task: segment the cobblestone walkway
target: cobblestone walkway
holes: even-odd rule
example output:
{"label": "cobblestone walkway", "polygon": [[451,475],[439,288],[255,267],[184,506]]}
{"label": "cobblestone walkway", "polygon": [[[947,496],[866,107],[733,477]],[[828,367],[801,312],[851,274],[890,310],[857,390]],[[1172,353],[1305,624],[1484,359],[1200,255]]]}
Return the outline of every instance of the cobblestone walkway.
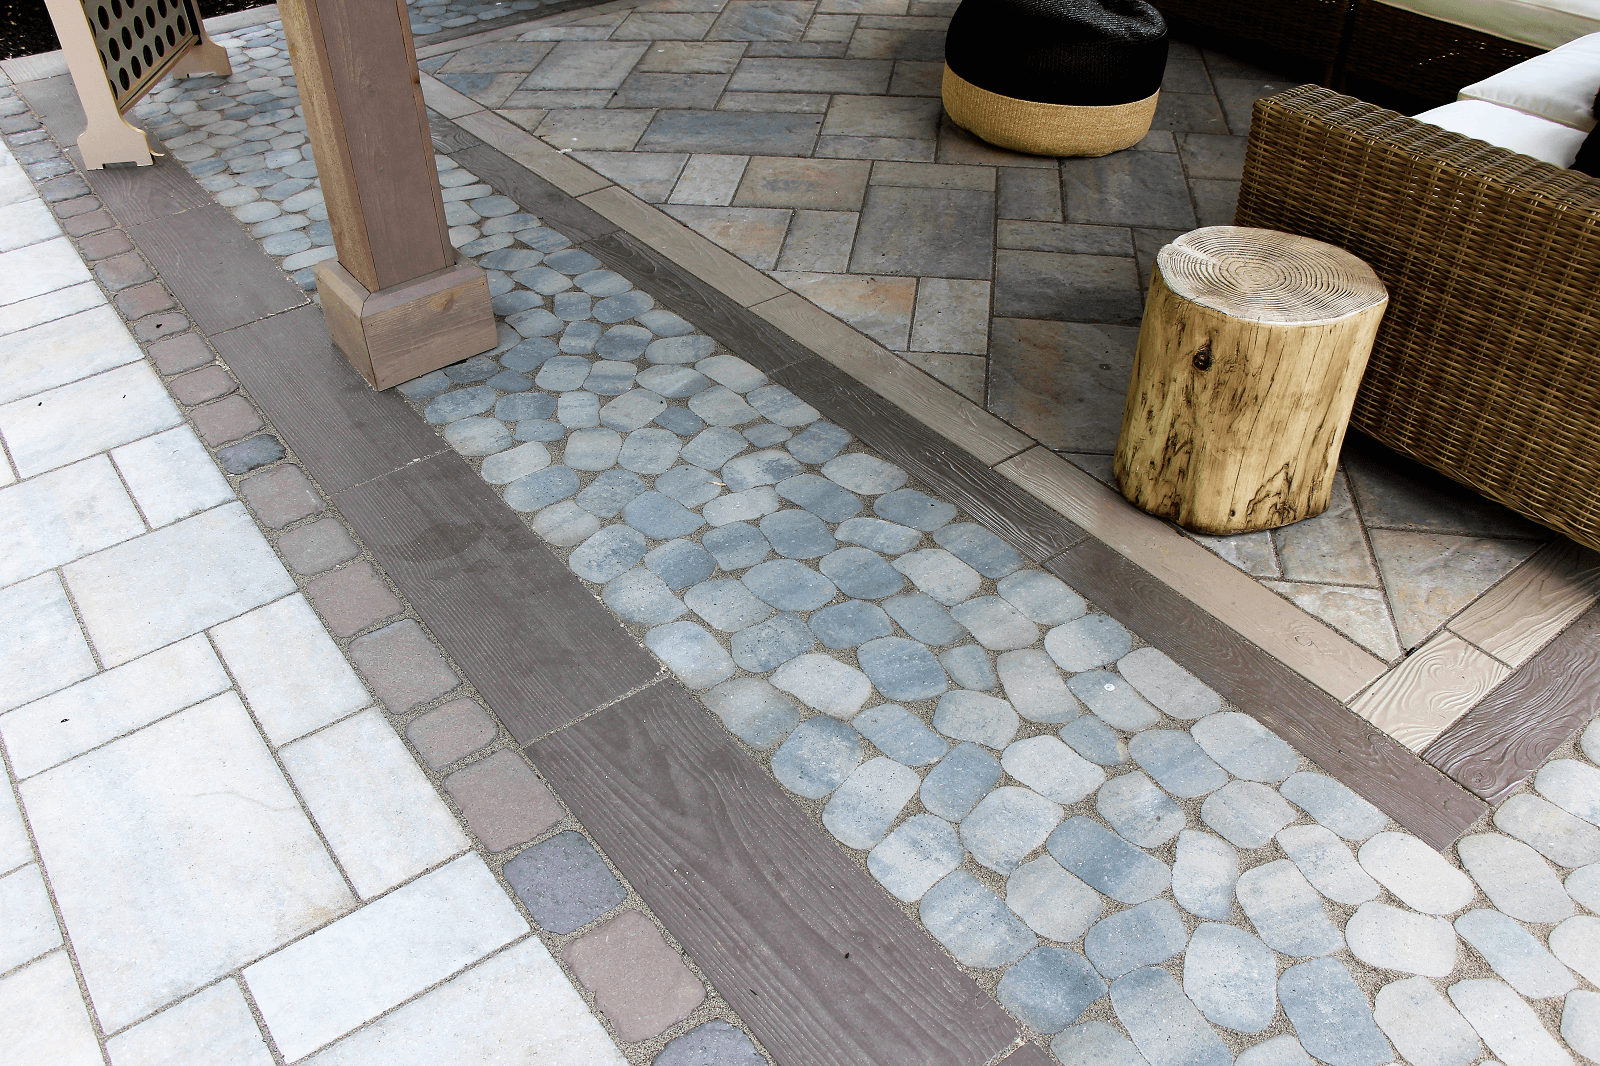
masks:
{"label": "cobblestone walkway", "polygon": [[0,797],[0,1062],[8,1066],[264,1066],[268,1064],[609,1063],[752,1066],[764,1060],[721,1003],[441,654],[407,606],[194,333],[144,348],[122,321],[167,303],[128,242],[8,85],[0,85],[0,270],[0,741],[7,779]]}
{"label": "cobblestone walkway", "polygon": [[[456,243],[489,271],[502,337],[498,350],[405,384],[400,390],[592,589],[909,913],[1067,1066],[1105,1064],[1286,1066],[1316,1060],[1336,1066],[1469,1066],[1491,1055],[1508,1066],[1548,1066],[1600,1055],[1600,901],[1600,726],[1560,753],[1480,831],[1442,858],[1115,622],[742,361],[443,155],[438,160]],[[311,162],[281,138],[299,135],[287,84],[255,99],[233,85],[190,84],[161,91],[144,112],[153,129],[304,285],[308,263],[332,254]],[[282,45],[271,26],[236,36],[251,56]],[[217,93],[238,98],[235,113],[208,104]],[[745,3],[753,13],[811,5]]]}

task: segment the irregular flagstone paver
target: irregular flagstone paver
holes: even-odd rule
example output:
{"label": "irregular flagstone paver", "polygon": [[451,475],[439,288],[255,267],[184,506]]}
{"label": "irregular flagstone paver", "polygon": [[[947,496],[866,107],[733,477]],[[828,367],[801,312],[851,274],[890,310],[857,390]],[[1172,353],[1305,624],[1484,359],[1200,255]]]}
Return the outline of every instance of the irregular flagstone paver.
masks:
{"label": "irregular flagstone paver", "polygon": [[1392,1060],[1392,1050],[1377,1027],[1365,998],[1342,963],[1335,959],[1321,958],[1295,966],[1282,973],[1278,983],[1279,997],[1301,1043],[1308,1052],[1333,1066],[1379,1066]]}
{"label": "irregular flagstone paver", "polygon": [[905,902],[915,902],[931,887],[959,866],[965,854],[955,827],[931,814],[919,814],[907,819],[872,849],[867,858],[868,871],[895,896]]}
{"label": "irregular flagstone paver", "polygon": [[1117,978],[1139,967],[1163,962],[1183,951],[1188,938],[1182,919],[1175,908],[1164,900],[1152,900],[1103,919],[1087,932],[1084,943],[1084,951],[1100,972],[1109,978]]}
{"label": "irregular flagstone paver", "polygon": [[1239,848],[1257,848],[1269,843],[1277,832],[1295,819],[1298,813],[1274,790],[1259,783],[1235,780],[1228,783],[1208,797],[1202,807],[1202,818],[1206,824]]}
{"label": "irregular flagstone paver", "polygon": [[928,810],[949,821],[958,822],[964,819],[981,798],[993,789],[1003,773],[999,760],[976,744],[968,742],[957,746],[926,774],[920,790],[921,801]]}
{"label": "irregular flagstone paver", "polygon": [[1523,995],[1533,999],[1563,995],[1576,987],[1576,982],[1569,971],[1548,952],[1523,926],[1501,913],[1485,909],[1470,910],[1455,921],[1455,930],[1482,955],[1497,975]]}
{"label": "irregular flagstone paver", "polygon": [[1204,795],[1220,788],[1228,782],[1228,775],[1208,757],[1187,733],[1176,730],[1148,729],[1138,733],[1129,743],[1129,753],[1136,763],[1165,788],[1180,797],[1192,798]]}
{"label": "irregular flagstone paver", "polygon": [[1233,912],[1234,887],[1239,875],[1237,852],[1225,841],[1206,833],[1185,829],[1178,836],[1176,859],[1172,872],[1173,893],[1180,905],[1197,916],[1222,921],[1230,920]]}
{"label": "irregular flagstone paver", "polygon": [[1282,954],[1300,957],[1325,955],[1338,950],[1344,942],[1308,881],[1289,860],[1278,860],[1248,870],[1239,877],[1235,889],[1239,903],[1263,940]]}
{"label": "irregular flagstone paver", "polygon": [[1039,736],[1014,742],[1005,748],[1000,762],[1007,773],[1047,798],[1061,804],[1075,804],[1100,787],[1107,777],[1101,768],[1084,759],[1055,737]]}
{"label": "irregular flagstone paver", "polygon": [[1275,784],[1283,781],[1297,769],[1297,760],[1292,748],[1251,717],[1235,712],[1219,712],[1202,717],[1190,730],[1191,735],[1208,756],[1234,776],[1247,780]]}
{"label": "irregular flagstone paver", "polygon": [[1275,956],[1260,940],[1235,927],[1208,922],[1197,926],[1189,942],[1183,963],[1183,989],[1212,1023],[1244,1033],[1259,1033],[1270,1025],[1277,1008],[1276,990],[1277,972]]}
{"label": "irregular flagstone paver", "polygon": [[1171,882],[1171,870],[1158,859],[1135,847],[1088,818],[1079,816],[1067,819],[1046,841],[1050,853],[1064,868],[1105,895],[1124,903],[1139,904],[1168,889]]}
{"label": "irregular flagstone paver", "polygon": [[846,846],[862,850],[870,848],[882,838],[907,802],[916,794],[920,781],[914,772],[889,758],[879,757],[868,761],[857,768],[833,794],[822,814],[823,825]]}
{"label": "irregular flagstone paver", "polygon": [[1450,1000],[1492,1052],[1507,1066],[1571,1066],[1573,1059],[1544,1028],[1535,1012],[1505,984],[1492,978],[1459,981],[1448,989]]}
{"label": "irregular flagstone paver", "polygon": [[1496,833],[1486,833],[1465,837],[1457,843],[1457,851],[1469,873],[1499,910],[1525,922],[1554,923],[1571,916],[1575,909],[1570,898],[1543,858],[1527,845]]}
{"label": "irregular flagstone paver", "polygon": [[1477,1060],[1483,1049],[1474,1031],[1432,982],[1420,976],[1390,983],[1377,993],[1373,1012],[1376,1023],[1406,1060],[1416,1066],[1468,1066]]}
{"label": "irregular flagstone paver", "polygon": [[1008,970],[998,986],[997,995],[1001,1002],[1025,1024],[1037,1031],[1048,1034],[1058,1032],[1077,1019],[1089,1005],[1108,993],[1108,986],[1082,955],[1065,948],[1041,945]]}
{"label": "irregular flagstone paver", "polygon": [[1291,775],[1280,787],[1281,794],[1304,809],[1315,819],[1348,841],[1365,841],[1384,828],[1388,822],[1387,816],[1342,784],[1320,773],[1304,771]]}
{"label": "irregular flagstone paver", "polygon": [[1102,914],[1103,904],[1099,894],[1063,868],[1050,855],[1043,855],[1017,868],[1007,880],[1006,902],[1037,934],[1068,944],[1081,936]]}
{"label": "irregular flagstone paver", "polygon": [[1494,822],[1497,828],[1532,846],[1546,857],[1564,867],[1573,868],[1600,862],[1600,829],[1567,813],[1539,796],[1523,792],[1508,799],[1495,811]]}
{"label": "irregular flagstone paver", "polygon": [[1026,856],[1039,847],[1060,822],[1064,813],[1062,807],[1026,788],[1006,786],[994,790],[984,797],[962,822],[960,828],[962,842],[978,863],[1001,874],[1010,874]]}
{"label": "irregular flagstone paver", "polygon": [[1146,699],[1173,717],[1184,720],[1203,718],[1220,709],[1220,696],[1155,648],[1145,647],[1124,655],[1118,661],[1118,669]]}
{"label": "irregular flagstone paver", "polygon": [[1110,994],[1115,1011],[1150,1066],[1229,1066],[1232,1056],[1216,1033],[1166,970],[1147,966],[1120,977],[1112,983]]}
{"label": "irregular flagstone paver", "polygon": [[1440,855],[1416,838],[1403,833],[1382,833],[1368,840],[1359,850],[1359,860],[1368,873],[1413,909],[1430,914],[1450,914],[1467,905],[1476,892],[1469,878],[1449,865]]}
{"label": "irregular flagstone paver", "polygon": [[1283,829],[1277,835],[1277,842],[1314,887],[1327,898],[1349,905],[1358,905],[1374,898],[1381,892],[1378,884],[1362,869],[1349,849],[1332,831],[1320,825],[1301,825]]}
{"label": "irregular flagstone paver", "polygon": [[1379,902],[1367,902],[1362,905],[1345,925],[1345,938],[1353,954],[1373,967],[1432,977],[1445,977],[1454,970],[1457,960],[1456,935],[1448,921],[1398,909]]}
{"label": "irregular flagstone paver", "polygon": [[982,885],[975,876],[964,870],[956,870],[924,894],[919,905],[919,914],[927,930],[963,964],[979,968],[1003,966],[1019,960],[1037,945],[1037,939],[998,896]]}
{"label": "irregular flagstone paver", "polygon": [[1159,789],[1143,773],[1133,772],[1112,779],[1099,789],[1096,799],[1096,808],[1118,834],[1141,847],[1157,847],[1177,836],[1185,824],[1184,812],[1173,799]]}

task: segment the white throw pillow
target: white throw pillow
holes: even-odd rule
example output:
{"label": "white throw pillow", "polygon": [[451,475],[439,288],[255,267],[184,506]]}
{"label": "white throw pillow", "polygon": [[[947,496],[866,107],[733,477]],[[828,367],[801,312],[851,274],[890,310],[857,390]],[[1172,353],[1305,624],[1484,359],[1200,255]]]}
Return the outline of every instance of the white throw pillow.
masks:
{"label": "white throw pillow", "polygon": [[1456,101],[1415,116],[1418,121],[1428,123],[1565,168],[1571,166],[1585,138],[1585,133],[1538,116],[1480,100]]}
{"label": "white throw pillow", "polygon": [[1592,109],[1600,84],[1600,33],[1587,35],[1460,90],[1459,99],[1486,100],[1540,116],[1581,131],[1590,131],[1597,125]]}
{"label": "white throw pillow", "polygon": [[1388,5],[1446,22],[1538,48],[1552,49],[1586,34],[1600,32],[1600,0],[1378,0]]}

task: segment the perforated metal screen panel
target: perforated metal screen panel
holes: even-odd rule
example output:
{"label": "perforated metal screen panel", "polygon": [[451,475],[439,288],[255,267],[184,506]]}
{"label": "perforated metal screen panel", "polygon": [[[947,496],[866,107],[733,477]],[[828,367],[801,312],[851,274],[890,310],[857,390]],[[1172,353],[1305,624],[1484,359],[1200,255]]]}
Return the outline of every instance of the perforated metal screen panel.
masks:
{"label": "perforated metal screen panel", "polygon": [[83,0],[83,6],[118,109],[125,110],[151,86],[161,79],[184,52],[199,41],[199,26],[192,0]]}

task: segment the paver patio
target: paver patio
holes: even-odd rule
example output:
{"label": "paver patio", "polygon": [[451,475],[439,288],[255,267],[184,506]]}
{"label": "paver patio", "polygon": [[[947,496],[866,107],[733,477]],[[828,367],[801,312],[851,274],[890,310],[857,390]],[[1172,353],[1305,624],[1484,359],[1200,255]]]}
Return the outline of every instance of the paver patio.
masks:
{"label": "paver patio", "polygon": [[[490,271],[503,343],[496,350],[402,386],[409,403],[595,595],[889,897],[1020,1023],[1026,1043],[1007,1060],[1078,1063],[1463,1063],[1543,1064],[1599,1056],[1597,726],[1557,751],[1534,780],[1442,857],[1058,579],[715,339],[446,154],[438,160],[460,248]],[[6,649],[25,683],[0,719],[0,731],[30,837],[15,837],[16,870],[6,912],[28,915],[0,993],[65,1014],[83,1052],[134,1063],[194,1017],[284,1063],[334,1042],[318,1061],[513,1061],[534,1040],[535,1061],[759,1062],[739,1015],[704,989],[631,890],[515,752],[359,542],[197,333],[140,346],[140,325],[178,310],[105,228],[72,223],[98,206],[46,191],[96,272],[90,275],[27,186],[31,240],[0,255],[0,311],[17,339],[0,426],[12,463],[0,504],[19,533],[0,596],[32,608]],[[162,92],[144,112],[158,136],[296,279],[332,248],[288,84],[249,87],[282,59],[281,33],[270,24],[218,36],[259,68]],[[777,211],[776,268],[805,210],[885,219],[1003,189],[1023,167],[952,164],[993,176],[989,189],[877,182],[881,158],[844,183],[818,159],[751,157],[740,172],[716,148],[682,154],[667,194],[693,180],[728,197],[677,216],[749,258],[749,235]],[[547,50],[567,84],[507,92],[629,92],[627,68],[666,46],[622,44],[617,33],[690,32],[743,40],[843,31],[809,4],[731,1],[718,13],[628,8],[531,34],[610,34],[606,50]],[[986,307],[940,322],[970,285],[1003,286],[983,257],[945,256],[949,276],[886,272],[893,259],[925,271],[928,248],[904,248],[888,223],[822,277],[910,285],[904,309],[883,316],[908,338],[973,337],[988,328]],[[267,933],[208,910],[220,930],[194,957],[116,979],[130,933],[102,894],[213,899],[227,888]],[[249,828],[187,782],[209,771],[252,784],[272,849],[240,865],[228,837]],[[216,825],[130,852],[128,826],[159,828],[181,804],[146,768],[167,760]],[[50,725],[63,707],[112,703],[119,681],[151,704],[64,741]],[[928,48],[924,14],[915,28],[855,22],[847,48]],[[35,123],[8,139],[43,181],[74,177]],[[422,962],[347,970],[393,930],[428,939]],[[930,130],[833,122],[835,95],[814,142]],[[1035,274],[1102,282],[1101,265],[1137,258],[1100,252]],[[565,1001],[570,1028],[531,1015],[517,994]],[[282,883],[264,871],[293,871],[301,916],[273,917]],[[778,74],[754,92],[825,89]],[[638,988],[624,957],[663,976]],[[1031,220],[1076,240],[1080,224]],[[545,120],[605,109],[553,108]],[[164,911],[148,910],[158,947]]]}

